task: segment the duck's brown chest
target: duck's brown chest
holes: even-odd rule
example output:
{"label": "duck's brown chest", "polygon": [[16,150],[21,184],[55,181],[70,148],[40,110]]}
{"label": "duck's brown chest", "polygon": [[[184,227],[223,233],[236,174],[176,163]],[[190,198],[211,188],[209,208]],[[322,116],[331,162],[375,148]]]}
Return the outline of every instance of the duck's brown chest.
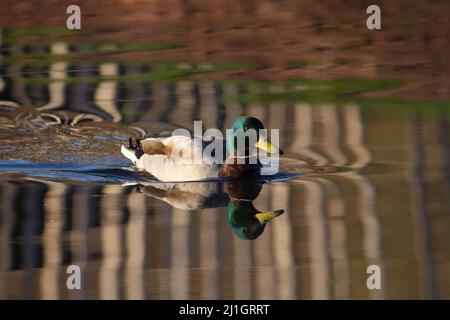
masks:
{"label": "duck's brown chest", "polygon": [[236,159],[229,159],[222,169],[219,173],[219,177],[224,177],[241,178],[258,176],[260,173],[260,169],[262,166],[258,159],[255,163],[247,158],[245,163],[241,163]]}

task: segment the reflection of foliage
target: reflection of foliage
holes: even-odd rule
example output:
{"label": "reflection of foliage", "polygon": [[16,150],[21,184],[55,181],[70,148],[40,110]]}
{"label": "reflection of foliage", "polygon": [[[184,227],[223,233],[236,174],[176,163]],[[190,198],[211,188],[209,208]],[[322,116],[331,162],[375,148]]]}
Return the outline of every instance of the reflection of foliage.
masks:
{"label": "reflection of foliage", "polygon": [[57,36],[70,35],[75,33],[79,34],[84,31],[78,31],[68,30],[67,28],[45,27],[41,27],[39,28],[23,28],[3,29],[3,42],[7,43],[9,42],[26,39],[29,39],[33,37],[40,37]]}
{"label": "reflection of foliage", "polygon": [[450,100],[411,100],[393,99],[365,97],[366,98],[359,98],[354,100],[362,107],[375,107],[382,106],[389,109],[390,111],[401,110],[406,110],[412,108],[417,109],[418,112],[422,114],[427,114],[438,111],[440,112],[442,111],[445,115],[450,116]]}
{"label": "reflection of foliage", "polygon": [[285,102],[289,103],[296,102],[307,102],[312,104],[313,106],[322,103],[331,103],[337,106],[343,106],[349,103],[355,103],[360,106],[368,108],[381,106],[394,113],[410,109],[417,109],[424,114],[432,113],[437,111],[442,112],[446,115],[449,115],[450,100],[411,100],[361,96],[363,93],[383,91],[396,88],[402,85],[402,82],[395,80],[354,80],[350,79],[334,80],[314,80],[306,79],[304,80],[295,80],[274,82],[264,81],[257,82],[253,81],[242,81],[242,86],[246,88],[245,92],[233,97],[223,97],[224,101],[231,99],[243,103],[258,103]]}
{"label": "reflection of foliage", "polygon": [[124,82],[135,82],[148,83],[160,81],[172,81],[188,77],[192,75],[212,72],[232,70],[248,68],[249,64],[231,63],[220,63],[200,64],[196,65],[184,63],[166,62],[158,62],[151,65],[152,71],[113,76],[79,76],[62,79],[54,79],[44,76],[35,76],[31,78],[23,78],[24,83],[34,85],[48,84],[55,81],[58,82],[63,82],[68,84],[73,83],[91,83],[95,84],[103,81],[112,80]]}
{"label": "reflection of foliage", "polygon": [[292,69],[303,68],[309,65],[310,63],[310,62],[303,60],[294,60],[292,61],[288,61],[285,63],[285,67],[288,69]]}
{"label": "reflection of foliage", "polygon": [[391,80],[355,80],[351,79],[335,80],[319,80],[305,79],[303,80],[293,80],[273,82],[264,81],[258,82],[243,82],[242,85],[248,88],[247,92],[238,96],[238,100],[243,103],[258,102],[265,102],[282,101],[286,102],[293,101],[321,102],[330,101],[339,101],[361,93],[368,92],[381,91],[395,88],[401,85],[401,81]]}
{"label": "reflection of foliage", "polygon": [[[180,45],[175,43],[163,42],[158,43],[81,43],[77,43],[76,46],[83,45],[83,51],[71,51],[65,54],[39,53],[27,53],[23,52],[15,53],[14,56],[6,56],[2,58],[5,63],[21,62],[34,63],[48,63],[60,61],[75,61],[81,58],[86,59],[90,58],[101,57],[105,55],[137,52],[148,52],[178,48]],[[69,47],[73,44],[65,42]],[[40,45],[46,45],[41,43],[40,43]]]}

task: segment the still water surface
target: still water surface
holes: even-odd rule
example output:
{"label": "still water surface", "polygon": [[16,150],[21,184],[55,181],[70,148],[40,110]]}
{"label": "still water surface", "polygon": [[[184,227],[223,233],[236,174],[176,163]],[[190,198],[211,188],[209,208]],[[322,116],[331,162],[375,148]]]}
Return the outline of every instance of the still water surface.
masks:
{"label": "still water surface", "polygon": [[[450,298],[450,192],[449,117],[445,108],[429,112],[379,99],[369,101],[340,95],[353,91],[365,92],[365,84],[354,82],[215,81],[211,80],[190,80],[175,72],[196,69],[206,73],[221,66],[107,61],[92,63],[57,55],[90,48],[57,42],[43,47],[28,45],[24,54],[44,55],[47,59],[28,62],[16,61],[18,44],[4,46],[4,62],[1,66],[0,113],[0,299],[307,299]],[[166,134],[177,127],[192,128],[193,120],[202,120],[205,128],[226,129],[240,114],[259,117],[268,128],[279,128],[284,152],[280,174],[266,181],[231,183],[216,182],[170,185],[158,183],[148,176],[134,171],[120,152],[120,145],[131,136]],[[66,287],[66,267],[72,264],[80,265],[82,273],[82,290],[69,291]],[[366,268],[373,264],[381,266],[382,286],[380,290],[368,290]],[[277,212],[263,223],[256,218],[259,212]],[[316,99],[326,92],[328,100]],[[377,84],[368,82],[367,91]]]}

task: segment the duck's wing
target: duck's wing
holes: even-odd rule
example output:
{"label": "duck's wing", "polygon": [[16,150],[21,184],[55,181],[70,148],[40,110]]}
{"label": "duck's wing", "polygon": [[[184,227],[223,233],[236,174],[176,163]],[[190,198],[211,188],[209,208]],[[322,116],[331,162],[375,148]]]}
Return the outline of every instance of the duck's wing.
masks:
{"label": "duck's wing", "polygon": [[135,144],[130,138],[129,146],[122,146],[121,152],[134,163],[137,168],[145,170],[153,175],[158,179],[162,181],[190,181],[216,177],[221,166],[213,163],[209,157],[204,155],[203,150],[213,142],[193,139],[186,136],[172,136],[164,138],[149,138],[142,140],[136,140]]}
{"label": "duck's wing", "polygon": [[122,145],[122,153],[134,163],[144,155],[162,155],[171,158],[179,158],[182,160],[193,160],[201,156],[206,156],[211,158],[216,157],[221,157],[224,161],[227,157],[225,139],[214,138],[212,139],[203,139],[201,138],[197,140],[186,136],[169,136],[171,137],[156,138],[136,139],[130,138],[128,146]]}
{"label": "duck's wing", "polygon": [[129,146],[122,145],[121,152],[135,164],[142,156],[147,155],[161,155],[165,156],[170,157],[175,148],[183,146],[187,146],[191,144],[191,140],[187,137],[182,136],[178,136],[174,139],[173,137],[159,138],[135,139],[129,137]]}

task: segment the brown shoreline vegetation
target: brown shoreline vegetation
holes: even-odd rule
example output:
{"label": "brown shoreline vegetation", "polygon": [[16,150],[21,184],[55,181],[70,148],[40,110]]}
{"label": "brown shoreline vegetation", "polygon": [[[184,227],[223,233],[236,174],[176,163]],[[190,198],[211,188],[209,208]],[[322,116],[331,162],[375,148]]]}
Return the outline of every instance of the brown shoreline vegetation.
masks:
{"label": "brown shoreline vegetation", "polygon": [[[415,99],[448,99],[450,86],[449,71],[449,58],[450,4],[446,1],[422,1],[413,3],[406,1],[314,1],[268,1],[170,0],[144,1],[140,0],[92,1],[80,0],[76,2],[82,9],[82,34],[74,34],[73,39],[91,42],[113,41],[120,42],[164,42],[180,44],[177,48],[162,51],[119,53],[129,59],[186,61],[194,63],[207,62],[229,62],[252,63],[254,67],[244,70],[223,71],[207,74],[210,79],[253,79],[274,80],[303,78],[326,79],[358,78],[367,79],[397,79],[406,80],[404,85],[396,89],[370,94],[381,96]],[[64,27],[67,16],[65,9],[72,1],[58,1],[54,0],[21,2],[4,0],[2,6],[9,9],[0,11],[0,25],[5,28]],[[367,30],[366,25],[366,7],[371,4],[378,4],[382,11],[382,30]]]}

